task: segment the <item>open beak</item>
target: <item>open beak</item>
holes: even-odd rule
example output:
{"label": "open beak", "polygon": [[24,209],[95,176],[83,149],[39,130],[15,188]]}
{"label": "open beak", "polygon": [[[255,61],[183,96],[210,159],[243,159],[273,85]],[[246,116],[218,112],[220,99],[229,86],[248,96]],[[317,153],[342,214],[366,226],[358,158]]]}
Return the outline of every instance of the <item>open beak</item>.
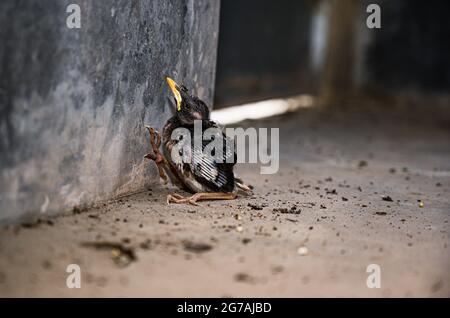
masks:
{"label": "open beak", "polygon": [[179,86],[177,85],[175,81],[168,77],[166,77],[166,79],[167,83],[171,90],[174,95],[176,102],[177,110],[180,111],[181,109],[181,104],[182,100],[181,95],[179,90]]}

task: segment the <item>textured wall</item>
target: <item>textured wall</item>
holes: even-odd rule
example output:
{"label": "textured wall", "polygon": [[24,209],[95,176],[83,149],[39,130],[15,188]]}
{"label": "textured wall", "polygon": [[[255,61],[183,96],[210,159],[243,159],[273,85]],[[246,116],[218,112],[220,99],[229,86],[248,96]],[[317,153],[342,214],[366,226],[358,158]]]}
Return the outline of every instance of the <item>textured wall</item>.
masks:
{"label": "textured wall", "polygon": [[[143,127],[144,122],[160,128],[170,115],[166,99],[169,95],[164,79],[167,74],[195,89],[200,97],[211,103],[213,95],[219,15],[219,1],[199,0],[150,1],[108,0],[97,1],[29,0],[1,0],[0,8],[0,221],[15,220],[24,215],[57,213],[74,207],[138,190],[158,180],[154,167],[143,160],[143,156],[148,149],[148,140]],[[66,25],[66,5],[77,2],[81,8],[81,29],[69,29]]]}

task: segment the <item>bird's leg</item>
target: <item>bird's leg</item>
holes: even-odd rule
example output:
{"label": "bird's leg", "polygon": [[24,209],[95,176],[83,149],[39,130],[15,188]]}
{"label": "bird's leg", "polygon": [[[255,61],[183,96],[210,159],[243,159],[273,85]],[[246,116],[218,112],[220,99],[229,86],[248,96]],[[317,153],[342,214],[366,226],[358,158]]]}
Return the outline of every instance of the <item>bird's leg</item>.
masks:
{"label": "bird's leg", "polygon": [[159,148],[161,144],[161,137],[158,131],[151,127],[146,125],[145,127],[148,129],[150,136],[150,142],[152,149],[153,153],[148,153],[143,157],[152,160],[156,163],[160,177],[163,179],[164,183],[167,183],[168,179],[168,178],[164,170],[164,166],[166,165],[166,161],[164,157],[161,153],[159,149]]}
{"label": "bird's leg", "polygon": [[178,194],[169,194],[167,197],[167,204],[174,203],[184,203],[198,206],[197,201],[214,200],[232,200],[236,198],[236,193],[216,192],[201,192],[193,195],[189,197],[184,197]]}

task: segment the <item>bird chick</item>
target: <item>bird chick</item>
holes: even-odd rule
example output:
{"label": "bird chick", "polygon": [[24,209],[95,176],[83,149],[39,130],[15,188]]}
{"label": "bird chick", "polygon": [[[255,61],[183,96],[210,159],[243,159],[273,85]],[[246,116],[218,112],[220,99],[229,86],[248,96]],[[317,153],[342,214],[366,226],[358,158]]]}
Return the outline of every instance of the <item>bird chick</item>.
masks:
{"label": "bird chick", "polygon": [[[194,195],[187,197],[175,193],[167,195],[167,203],[183,203],[198,205],[196,201],[207,200],[231,200],[236,198],[238,193],[251,194],[251,189],[235,176],[233,169],[236,162],[236,154],[234,149],[229,149],[230,145],[225,134],[216,123],[210,120],[210,112],[206,104],[196,96],[190,94],[185,86],[179,85],[170,78],[166,78],[167,83],[174,97],[174,114],[164,126],[162,136],[152,127],[146,126],[150,134],[150,142],[154,153],[149,153],[144,157],[154,161],[157,165],[160,176],[166,182],[170,179],[172,183]],[[188,140],[183,140],[182,135],[178,138],[173,138],[173,132],[178,128],[182,128],[188,131],[193,136],[196,121],[203,132],[210,128],[215,128],[210,140],[202,140],[199,146],[195,143],[193,137]],[[219,158],[204,151],[211,140],[219,141],[223,148]],[[173,148],[179,149],[179,156],[184,160],[180,161],[173,158]],[[159,151],[162,138],[162,153]]]}

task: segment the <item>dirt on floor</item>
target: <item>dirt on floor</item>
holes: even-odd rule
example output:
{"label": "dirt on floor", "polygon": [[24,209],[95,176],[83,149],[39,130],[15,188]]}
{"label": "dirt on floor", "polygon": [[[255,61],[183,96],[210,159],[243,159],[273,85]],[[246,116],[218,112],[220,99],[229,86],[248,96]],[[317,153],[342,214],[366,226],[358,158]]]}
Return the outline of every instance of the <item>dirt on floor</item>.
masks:
{"label": "dirt on floor", "polygon": [[[442,120],[433,121],[424,116],[409,117],[400,112],[355,112],[329,113],[318,110],[302,110],[297,113],[257,122],[245,122],[245,126],[280,127],[280,171],[275,175],[261,175],[258,165],[240,165],[236,170],[246,182],[254,186],[254,195],[231,201],[203,202],[201,207],[166,204],[166,195],[171,192],[186,193],[157,184],[141,193],[100,204],[88,210],[76,209],[70,214],[0,229],[0,296],[117,297],[145,296],[174,297],[301,297],[305,296],[386,297],[450,296],[450,252],[449,247],[450,191],[450,121]],[[78,264],[81,271],[81,288],[67,288],[68,264]],[[366,272],[370,264],[379,265],[381,287],[368,289],[367,280],[374,272]]]}

